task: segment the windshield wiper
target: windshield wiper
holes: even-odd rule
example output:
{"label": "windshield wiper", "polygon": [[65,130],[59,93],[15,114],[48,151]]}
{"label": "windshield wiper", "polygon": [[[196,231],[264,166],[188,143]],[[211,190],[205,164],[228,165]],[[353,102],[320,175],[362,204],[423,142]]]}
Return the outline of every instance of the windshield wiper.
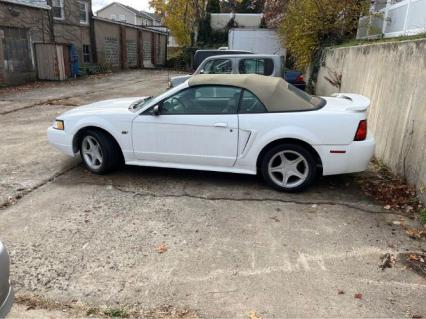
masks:
{"label": "windshield wiper", "polygon": [[132,111],[134,111],[141,108],[144,104],[153,98],[153,96],[150,96],[146,98],[141,101],[139,101],[130,106],[129,109]]}

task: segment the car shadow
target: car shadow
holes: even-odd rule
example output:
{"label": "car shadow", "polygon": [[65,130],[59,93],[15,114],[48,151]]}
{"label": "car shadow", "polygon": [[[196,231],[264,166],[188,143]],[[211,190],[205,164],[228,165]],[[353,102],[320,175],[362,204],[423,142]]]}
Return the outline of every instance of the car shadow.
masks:
{"label": "car shadow", "polygon": [[136,193],[142,192],[159,195],[187,195],[212,198],[247,199],[278,199],[286,201],[300,201],[310,203],[320,202],[335,203],[344,202],[357,203],[361,202],[370,205],[375,205],[362,191],[357,180],[360,174],[352,174],[317,177],[313,184],[305,191],[297,193],[286,193],[275,190],[266,185],[260,176],[218,172],[176,169],[151,167],[125,166],[107,175],[96,175],[91,173],[81,164],[67,174],[69,178],[58,180],[58,182],[68,184],[90,184],[123,187]]}

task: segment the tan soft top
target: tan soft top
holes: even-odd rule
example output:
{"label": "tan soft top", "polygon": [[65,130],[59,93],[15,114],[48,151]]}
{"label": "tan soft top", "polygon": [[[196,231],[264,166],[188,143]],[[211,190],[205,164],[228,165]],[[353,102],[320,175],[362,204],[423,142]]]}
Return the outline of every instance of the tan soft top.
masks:
{"label": "tan soft top", "polygon": [[[294,91],[289,89],[289,84],[281,78],[275,77],[252,74],[217,74],[213,75],[209,74],[199,75],[191,77],[188,81],[189,86],[206,85],[226,85],[240,87],[249,90],[258,97],[265,106],[269,112],[296,111],[314,109],[314,105],[310,103],[308,99],[302,97],[297,94],[297,90]],[[304,94],[302,91],[300,94]]]}

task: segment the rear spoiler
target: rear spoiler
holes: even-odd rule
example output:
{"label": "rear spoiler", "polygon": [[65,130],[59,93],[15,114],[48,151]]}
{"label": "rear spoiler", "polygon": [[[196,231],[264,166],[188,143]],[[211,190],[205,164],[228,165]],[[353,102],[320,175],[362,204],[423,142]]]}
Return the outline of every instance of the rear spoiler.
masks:
{"label": "rear spoiler", "polygon": [[348,100],[352,102],[352,104],[347,106],[345,109],[349,111],[362,112],[366,111],[369,106],[371,102],[368,98],[362,95],[357,94],[343,93],[336,93],[332,95],[332,96],[336,98],[340,98]]}

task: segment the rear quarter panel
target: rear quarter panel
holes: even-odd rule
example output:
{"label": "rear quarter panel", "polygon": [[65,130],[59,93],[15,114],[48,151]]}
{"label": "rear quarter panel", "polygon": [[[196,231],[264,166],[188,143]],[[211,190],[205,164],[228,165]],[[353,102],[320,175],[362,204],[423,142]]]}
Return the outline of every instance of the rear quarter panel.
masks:
{"label": "rear quarter panel", "polygon": [[317,149],[325,145],[347,145],[353,142],[354,137],[359,121],[365,117],[364,113],[341,112],[333,113],[317,110],[315,111],[274,113],[252,114],[239,114],[239,121],[240,135],[246,138],[246,140],[240,139],[238,154],[237,165],[242,167],[253,168],[262,149],[270,143],[279,139],[288,138],[297,139],[308,143]]}

